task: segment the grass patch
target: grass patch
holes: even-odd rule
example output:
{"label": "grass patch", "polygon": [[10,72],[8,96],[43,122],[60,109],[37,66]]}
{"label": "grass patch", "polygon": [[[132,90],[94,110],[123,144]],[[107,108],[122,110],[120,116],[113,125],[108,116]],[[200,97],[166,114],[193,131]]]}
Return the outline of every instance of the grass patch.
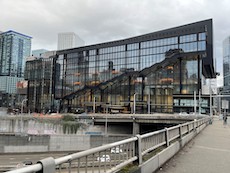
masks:
{"label": "grass patch", "polygon": [[165,146],[160,146],[162,147],[159,147],[156,149],[148,153],[144,156],[143,157],[143,162],[144,162],[148,160],[160,152],[166,148]]}
{"label": "grass patch", "polygon": [[[119,171],[117,172],[120,173],[136,173],[134,172],[138,171],[138,163],[136,162],[132,163],[134,164],[130,164],[126,166]],[[143,162],[145,162],[153,157],[160,152],[166,148],[165,146],[162,146],[146,154],[143,158]]]}
{"label": "grass patch", "polygon": [[120,173],[136,173],[134,172],[138,170],[138,164],[133,163],[135,164],[130,164],[126,166],[119,171],[117,172]]}

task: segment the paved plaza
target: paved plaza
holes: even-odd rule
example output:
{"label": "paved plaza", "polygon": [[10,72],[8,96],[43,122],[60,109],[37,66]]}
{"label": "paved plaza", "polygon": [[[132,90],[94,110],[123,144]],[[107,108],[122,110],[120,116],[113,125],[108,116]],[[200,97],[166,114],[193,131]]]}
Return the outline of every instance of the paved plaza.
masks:
{"label": "paved plaza", "polygon": [[156,173],[226,173],[230,172],[230,117],[228,117],[228,121],[227,125],[223,125],[223,121],[215,117],[213,123],[213,124],[208,126],[195,138],[189,143],[176,155]]}

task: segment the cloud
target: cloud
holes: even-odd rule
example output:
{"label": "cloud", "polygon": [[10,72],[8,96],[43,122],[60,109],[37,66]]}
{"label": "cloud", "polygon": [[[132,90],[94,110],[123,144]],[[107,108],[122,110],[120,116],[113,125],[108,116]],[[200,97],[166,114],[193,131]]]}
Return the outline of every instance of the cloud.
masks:
{"label": "cloud", "polygon": [[59,0],[25,0],[21,1],[15,0],[1,0],[0,30],[5,31],[11,29],[33,37],[32,48],[37,49],[41,48],[53,50],[57,48],[57,33],[62,32],[74,32],[80,36],[88,44],[92,44],[114,40],[127,38],[160,30],[178,26],[206,19],[213,18],[214,33],[215,57],[217,60],[217,71],[222,72],[222,43],[223,39],[230,35],[230,24],[226,19],[229,14],[230,1],[224,0],[220,1],[212,0],[143,0]]}

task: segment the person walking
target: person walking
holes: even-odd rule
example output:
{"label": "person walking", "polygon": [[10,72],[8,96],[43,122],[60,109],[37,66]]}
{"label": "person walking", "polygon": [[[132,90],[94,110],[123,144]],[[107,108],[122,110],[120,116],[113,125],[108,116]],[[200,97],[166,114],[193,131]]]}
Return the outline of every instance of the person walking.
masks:
{"label": "person walking", "polygon": [[223,124],[226,125],[227,125],[227,114],[225,112],[223,119]]}

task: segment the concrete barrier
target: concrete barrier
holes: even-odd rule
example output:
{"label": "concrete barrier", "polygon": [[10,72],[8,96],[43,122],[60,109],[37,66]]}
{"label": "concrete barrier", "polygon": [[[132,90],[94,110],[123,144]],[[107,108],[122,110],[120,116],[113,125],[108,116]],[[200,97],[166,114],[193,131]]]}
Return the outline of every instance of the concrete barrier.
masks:
{"label": "concrete barrier", "polygon": [[163,165],[179,151],[192,139],[201,131],[208,125],[206,124],[204,124],[199,127],[185,136],[179,141],[177,141],[170,145],[162,151],[157,154],[153,157],[145,162],[143,164],[139,165],[139,169],[134,172],[137,173],[151,173],[157,170]]}
{"label": "concrete barrier", "polygon": [[96,147],[96,146],[100,146],[106,143],[110,143],[125,139],[129,137],[130,136],[113,136],[105,137],[102,135],[76,135],[72,134],[66,135],[68,134],[62,135],[31,135],[11,134],[0,134],[0,153],[16,153],[39,152],[48,152],[71,151],[81,151]]}

